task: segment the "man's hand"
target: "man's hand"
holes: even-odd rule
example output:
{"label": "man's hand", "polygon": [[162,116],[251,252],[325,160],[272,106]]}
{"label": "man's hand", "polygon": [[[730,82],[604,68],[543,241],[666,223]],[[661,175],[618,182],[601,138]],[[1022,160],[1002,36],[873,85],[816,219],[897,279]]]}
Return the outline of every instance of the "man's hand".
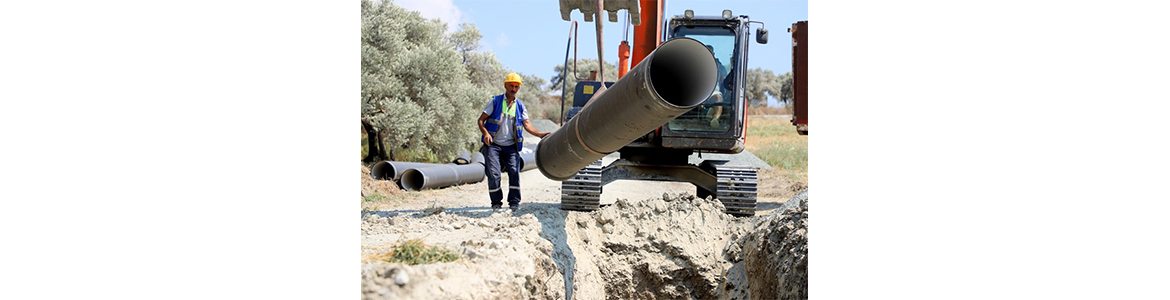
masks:
{"label": "man's hand", "polygon": [[543,138],[549,134],[551,133],[549,132],[544,132],[537,134],[537,137],[542,138]]}
{"label": "man's hand", "polygon": [[493,141],[493,139],[491,135],[484,135],[483,140],[481,141],[483,141],[485,145],[491,145],[491,144]]}

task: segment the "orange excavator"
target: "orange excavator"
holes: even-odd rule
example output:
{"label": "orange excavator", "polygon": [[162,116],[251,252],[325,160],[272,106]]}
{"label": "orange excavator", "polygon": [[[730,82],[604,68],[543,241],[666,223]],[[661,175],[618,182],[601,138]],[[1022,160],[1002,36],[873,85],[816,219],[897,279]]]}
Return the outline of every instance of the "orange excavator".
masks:
{"label": "orange excavator", "polygon": [[[745,86],[752,22],[761,25],[755,31],[754,42],[767,44],[768,33],[761,22],[725,9],[717,15],[697,15],[691,10],[667,20],[663,19],[664,1],[605,0],[560,0],[560,8],[563,20],[570,21],[570,12],[575,9],[584,13],[586,22],[595,21],[600,38],[602,11],[608,11],[610,22],[616,22],[618,10],[626,10],[633,29],[633,45],[624,42],[619,47],[619,72],[617,81],[607,82],[603,73],[597,81],[581,81],[577,83],[573,108],[562,128],[545,137],[536,148],[537,166],[546,177],[562,182],[561,209],[590,211],[598,209],[603,186],[617,180],[643,180],[688,182],[695,185],[697,196],[719,198],[730,215],[753,216],[756,209],[756,171],[754,167],[732,165],[722,160],[707,160],[692,164],[688,158],[695,153],[739,153],[743,151],[746,133],[746,103]],[[615,161],[603,167],[601,158],[615,152],[621,156]],[[599,57],[603,57],[601,40],[598,44]]]}

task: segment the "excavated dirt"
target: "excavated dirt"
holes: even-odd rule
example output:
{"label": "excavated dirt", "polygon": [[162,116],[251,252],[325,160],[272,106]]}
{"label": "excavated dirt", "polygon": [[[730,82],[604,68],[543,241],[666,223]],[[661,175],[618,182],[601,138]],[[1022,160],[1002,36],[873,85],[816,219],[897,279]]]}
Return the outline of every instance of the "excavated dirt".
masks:
{"label": "excavated dirt", "polygon": [[375,180],[371,177],[369,168],[363,165],[361,168],[361,184],[361,194],[363,197],[377,193],[384,195],[400,195],[404,193],[393,181],[379,180]]}
{"label": "excavated dirt", "polygon": [[[369,168],[362,167],[361,258],[362,299],[807,299],[807,182],[787,180],[772,170],[759,170],[758,210],[755,217],[735,218],[724,213],[720,201],[694,198],[694,187],[688,183],[666,182],[618,181],[605,186],[601,199],[602,208],[592,212],[564,211],[559,208],[560,182],[549,180],[535,170],[520,172],[523,199],[519,211],[491,211],[485,182],[431,190],[404,192],[391,181],[374,181],[369,175]],[[459,261],[408,266],[383,260],[394,246],[411,239],[421,239],[425,244],[447,248],[461,254]]]}
{"label": "excavated dirt", "polygon": [[[736,218],[723,213],[723,205],[716,200],[697,199],[690,193],[668,194],[640,200],[618,199],[614,204],[593,212],[561,211],[556,204],[535,203],[522,206],[518,211],[456,210],[433,207],[416,211],[363,213],[362,221],[362,299],[796,299],[807,298],[807,205],[780,207],[769,214],[750,218]],[[398,242],[415,238],[462,253],[463,259],[453,262],[409,266],[384,262],[376,259]],[[793,199],[807,200],[807,190]]]}

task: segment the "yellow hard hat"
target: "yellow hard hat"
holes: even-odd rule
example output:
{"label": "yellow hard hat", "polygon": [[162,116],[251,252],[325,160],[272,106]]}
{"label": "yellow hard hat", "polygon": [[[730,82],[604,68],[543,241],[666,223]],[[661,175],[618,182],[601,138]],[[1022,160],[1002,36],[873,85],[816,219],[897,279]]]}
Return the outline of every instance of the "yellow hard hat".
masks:
{"label": "yellow hard hat", "polygon": [[520,76],[516,73],[511,73],[506,76],[504,83],[506,84],[510,82],[514,82],[519,85],[522,85],[521,76]]}

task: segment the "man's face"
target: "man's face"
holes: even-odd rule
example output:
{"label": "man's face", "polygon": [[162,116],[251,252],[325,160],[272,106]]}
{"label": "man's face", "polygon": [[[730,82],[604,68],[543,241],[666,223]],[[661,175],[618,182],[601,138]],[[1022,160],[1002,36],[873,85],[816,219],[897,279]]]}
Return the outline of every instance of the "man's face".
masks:
{"label": "man's face", "polygon": [[506,95],[510,98],[515,97],[516,93],[518,92],[520,88],[520,84],[509,82],[510,83],[505,83]]}

